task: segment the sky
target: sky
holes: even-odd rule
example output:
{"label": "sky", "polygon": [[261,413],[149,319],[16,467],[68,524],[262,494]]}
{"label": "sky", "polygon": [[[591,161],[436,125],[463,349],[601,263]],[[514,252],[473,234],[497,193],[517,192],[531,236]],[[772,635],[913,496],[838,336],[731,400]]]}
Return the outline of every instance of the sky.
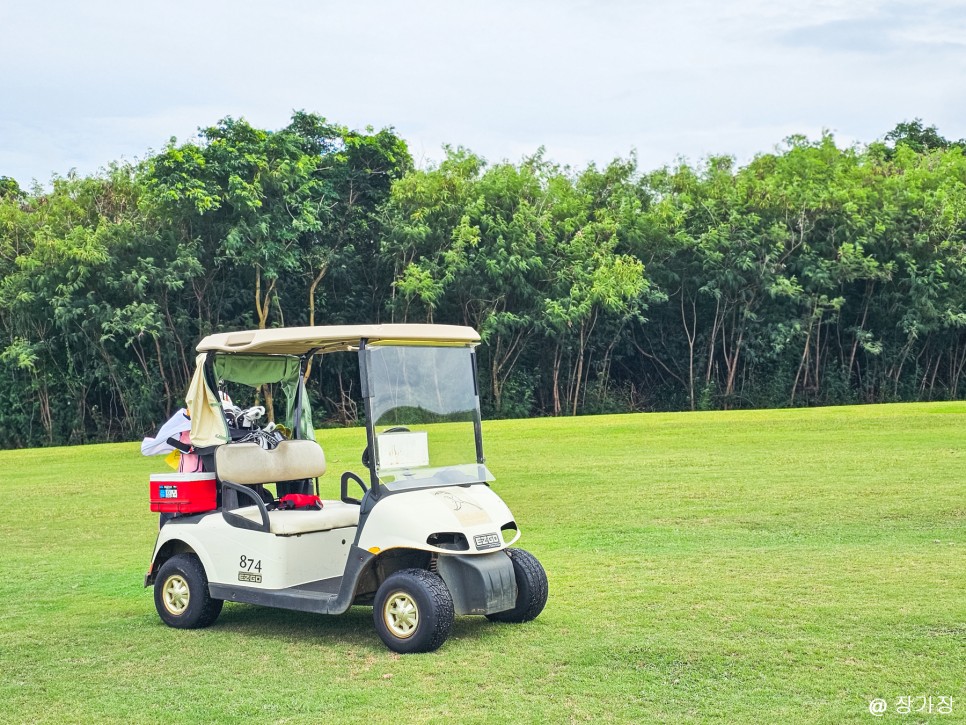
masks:
{"label": "sky", "polygon": [[491,161],[518,160],[543,146],[548,159],[577,168],[636,153],[642,169],[655,169],[683,157],[693,163],[711,154],[729,154],[744,163],[795,133],[816,138],[827,128],[842,146],[879,139],[899,122],[920,118],[950,140],[966,136],[966,0],[891,2],[884,0],[680,0],[676,2],[450,0],[372,1],[128,0],[0,0],[0,173],[28,186],[71,171],[89,175],[113,161],[143,159],[175,137],[182,143],[227,115],[266,129],[284,128],[294,110],[306,110],[353,128],[392,126],[407,141],[418,167],[442,159],[442,144],[463,145]]}

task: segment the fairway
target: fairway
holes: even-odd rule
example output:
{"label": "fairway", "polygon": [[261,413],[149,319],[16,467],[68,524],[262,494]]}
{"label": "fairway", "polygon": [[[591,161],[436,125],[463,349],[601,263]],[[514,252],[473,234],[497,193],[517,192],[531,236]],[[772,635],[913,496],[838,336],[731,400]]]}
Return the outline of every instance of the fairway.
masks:
{"label": "fairway", "polygon": [[[451,638],[433,654],[400,656],[387,651],[373,629],[371,609],[356,607],[338,618],[229,604],[211,629],[181,632],[162,625],[142,581],[156,536],[157,518],[148,508],[148,473],[163,471],[161,459],[140,457],[137,443],[0,452],[0,672],[0,722],[398,722],[478,723],[616,722],[965,722],[966,705],[966,402],[793,410],[629,415],[484,422],[487,462],[524,535],[518,544],[539,556],[550,578],[550,599],[541,617],[525,625],[493,624],[481,617],[458,617]],[[322,496],[337,499],[338,474],[358,463],[357,430],[322,430],[317,433],[329,461]],[[953,698],[952,715],[903,715],[895,711],[900,697]],[[888,711],[879,719],[868,713],[872,698],[886,699]]]}

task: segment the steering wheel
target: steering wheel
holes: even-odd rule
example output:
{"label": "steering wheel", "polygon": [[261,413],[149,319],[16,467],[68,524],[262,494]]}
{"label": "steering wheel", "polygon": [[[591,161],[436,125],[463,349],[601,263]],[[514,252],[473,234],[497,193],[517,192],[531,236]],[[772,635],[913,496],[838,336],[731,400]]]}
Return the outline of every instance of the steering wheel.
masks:
{"label": "steering wheel", "polygon": [[354,498],[348,496],[347,487],[350,480],[355,481],[362,489],[364,494],[368,492],[368,489],[361,477],[351,471],[347,471],[342,474],[341,481],[341,499],[344,503],[351,504],[361,505],[361,500]]}
{"label": "steering wheel", "polygon": [[[370,467],[370,450],[368,444],[362,453],[362,464],[368,468]],[[397,426],[387,429],[384,433],[410,432],[410,428],[403,426]]]}

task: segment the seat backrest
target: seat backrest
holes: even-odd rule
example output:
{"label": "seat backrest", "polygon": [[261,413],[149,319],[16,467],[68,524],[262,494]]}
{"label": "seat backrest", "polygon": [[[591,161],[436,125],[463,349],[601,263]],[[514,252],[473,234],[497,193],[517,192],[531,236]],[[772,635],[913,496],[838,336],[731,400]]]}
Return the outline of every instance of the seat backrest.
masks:
{"label": "seat backrest", "polygon": [[311,478],[323,475],[326,469],[324,452],[315,440],[286,440],[278,443],[276,448],[267,450],[254,443],[232,443],[219,446],[215,454],[215,469],[219,479],[245,485]]}

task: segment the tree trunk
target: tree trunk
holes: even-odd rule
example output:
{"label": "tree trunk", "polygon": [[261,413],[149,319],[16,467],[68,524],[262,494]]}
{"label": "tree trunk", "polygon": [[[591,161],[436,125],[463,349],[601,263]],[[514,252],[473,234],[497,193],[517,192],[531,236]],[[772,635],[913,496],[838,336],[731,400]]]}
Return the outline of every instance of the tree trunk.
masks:
{"label": "tree trunk", "polygon": [[[315,326],[315,295],[317,288],[326,275],[328,268],[328,263],[321,266],[317,274],[310,285],[308,296],[309,318],[309,327]],[[310,377],[314,360],[314,356],[307,361],[303,380],[307,383]]]}
{"label": "tree trunk", "polygon": [[48,442],[53,444],[53,423],[51,409],[49,392],[46,383],[41,382],[38,388],[38,392],[40,400],[40,405],[41,421],[47,436]]}
{"label": "tree trunk", "polygon": [[802,372],[806,367],[810,345],[812,326],[814,321],[811,317],[799,367],[796,374],[790,396],[789,405],[793,405],[799,382]]}
{"label": "tree trunk", "polygon": [[498,370],[497,359],[500,353],[501,341],[501,336],[497,335],[490,352],[490,365],[491,387],[494,403],[494,410],[498,412],[501,410],[501,403],[502,387],[498,375]]}
{"label": "tree trunk", "polygon": [[738,368],[738,364],[743,343],[743,335],[744,331],[743,327],[739,331],[738,338],[735,343],[731,355],[730,360],[726,356],[726,364],[728,368],[728,373],[725,392],[725,398],[730,397],[734,392],[734,385]]}
{"label": "tree trunk", "polygon": [[[523,326],[512,334],[508,342],[503,335],[497,335],[489,351],[490,359],[491,388],[494,399],[494,406],[497,411],[501,410],[502,400],[502,393],[506,383],[512,373],[521,354],[525,347],[525,342],[531,330],[528,326]],[[472,326],[481,330],[483,326],[481,319],[474,317]]]}
{"label": "tree trunk", "polygon": [[865,302],[861,320],[857,329],[853,343],[849,360],[848,369],[848,377],[850,381],[856,357],[860,334],[864,328],[866,321],[871,300],[874,283],[869,286],[869,288],[865,298]]}
{"label": "tree trunk", "polygon": [[694,370],[694,351],[697,321],[696,318],[696,305],[693,299],[691,300],[692,316],[692,321],[691,328],[689,329],[685,313],[683,287],[681,293],[681,313],[682,323],[688,343],[689,362],[688,367],[688,391],[690,408],[693,412],[696,408]]}
{"label": "tree trunk", "polygon": [[715,313],[713,320],[711,333],[708,345],[708,361],[706,369],[705,384],[709,385],[712,377],[714,357],[714,350],[719,330],[723,322],[723,314],[720,309],[720,299],[716,299]]}
{"label": "tree trunk", "polygon": [[[255,301],[258,318],[258,329],[263,330],[267,328],[267,321],[270,311],[272,297],[278,280],[273,279],[262,296],[262,277],[260,268],[256,268],[256,278]],[[275,415],[273,401],[273,392],[270,385],[266,384],[261,386],[262,393],[264,397],[266,412],[269,422],[275,422]]]}
{"label": "tree trunk", "polygon": [[255,306],[258,318],[258,329],[267,329],[267,320],[270,312],[271,300],[277,283],[277,279],[273,279],[262,296],[262,276],[260,268],[256,268]]}
{"label": "tree trunk", "polygon": [[961,377],[963,370],[966,365],[966,347],[962,343],[962,335],[957,335],[957,342],[954,351],[951,355],[951,393],[950,398],[955,399],[959,397],[958,390]]}
{"label": "tree trunk", "polygon": [[562,359],[562,346],[557,342],[554,353],[552,377],[553,409],[554,416],[559,416],[561,409],[561,404],[559,386],[560,370]]}

